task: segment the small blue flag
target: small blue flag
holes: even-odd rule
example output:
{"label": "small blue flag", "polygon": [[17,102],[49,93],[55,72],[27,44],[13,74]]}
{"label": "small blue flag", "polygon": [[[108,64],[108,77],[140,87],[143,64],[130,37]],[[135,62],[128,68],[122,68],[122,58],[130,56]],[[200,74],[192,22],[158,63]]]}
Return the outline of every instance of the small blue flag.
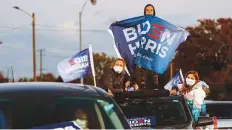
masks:
{"label": "small blue flag", "polygon": [[164,87],[166,90],[172,90],[172,88],[174,88],[181,89],[179,88],[183,86],[179,86],[177,85],[181,85],[184,83],[184,79],[181,68],[180,70],[176,72],[174,76]]}
{"label": "small blue flag", "polygon": [[92,74],[91,61],[90,57],[90,53],[89,49],[85,49],[78,53],[65,60],[58,64],[58,71],[60,75],[64,82],[68,82],[76,79],[80,79],[80,78],[88,76]]}

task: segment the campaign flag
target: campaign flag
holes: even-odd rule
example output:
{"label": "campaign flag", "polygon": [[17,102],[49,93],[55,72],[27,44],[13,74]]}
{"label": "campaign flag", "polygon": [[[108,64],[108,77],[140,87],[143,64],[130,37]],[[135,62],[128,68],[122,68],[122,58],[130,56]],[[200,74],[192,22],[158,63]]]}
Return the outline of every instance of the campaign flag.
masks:
{"label": "campaign flag", "polygon": [[91,61],[92,61],[91,58],[92,53],[90,53],[90,48],[83,50],[67,59],[58,64],[57,68],[60,75],[64,82],[68,82],[76,79],[80,79],[80,78],[88,76],[92,74],[92,70],[94,71],[91,65],[92,64]]}
{"label": "campaign flag", "polygon": [[141,16],[120,21],[115,23],[110,26],[109,31],[113,38],[115,44],[114,45],[117,55],[125,60],[130,71],[133,71],[135,67],[135,64],[142,67],[157,73],[160,74],[164,73],[167,67],[175,53],[175,51],[180,44],[186,40],[189,33],[185,30],[170,23],[162,19],[155,16],[148,15],[146,16]]}
{"label": "campaign flag", "polygon": [[164,87],[166,90],[172,90],[172,88],[175,88],[180,89],[180,86],[178,85],[182,85],[184,82],[183,73],[182,75],[182,71],[180,68],[179,71],[176,72],[174,76]]}

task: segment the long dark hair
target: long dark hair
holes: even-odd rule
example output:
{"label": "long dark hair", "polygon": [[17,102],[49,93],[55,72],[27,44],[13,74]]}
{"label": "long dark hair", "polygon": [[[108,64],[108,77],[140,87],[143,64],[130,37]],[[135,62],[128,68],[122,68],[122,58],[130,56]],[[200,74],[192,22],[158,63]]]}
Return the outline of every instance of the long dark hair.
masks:
{"label": "long dark hair", "polygon": [[144,15],[146,15],[146,9],[149,5],[150,6],[152,7],[154,11],[153,15],[154,15],[155,17],[156,13],[154,6],[151,4],[147,4],[144,8]]}

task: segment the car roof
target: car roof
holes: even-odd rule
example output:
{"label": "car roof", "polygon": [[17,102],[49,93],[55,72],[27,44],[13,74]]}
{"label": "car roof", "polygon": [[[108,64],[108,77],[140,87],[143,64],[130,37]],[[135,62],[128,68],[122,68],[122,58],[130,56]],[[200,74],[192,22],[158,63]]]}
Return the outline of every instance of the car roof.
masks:
{"label": "car roof", "polygon": [[117,101],[121,101],[119,102],[123,101],[122,102],[127,100],[129,99],[133,99],[131,100],[135,99],[137,100],[142,99],[140,100],[152,99],[169,100],[184,100],[184,97],[182,96],[170,96],[169,91],[167,90],[142,90],[140,91],[136,91],[126,92],[122,92],[115,94],[114,99]]}
{"label": "car roof", "polygon": [[68,83],[49,82],[48,82],[17,82],[13,83],[1,83],[0,86],[0,96],[3,95],[22,94],[60,94],[58,93],[66,94],[70,93],[77,94],[93,96],[101,96],[105,95],[106,97],[107,93],[105,91],[100,88],[89,85],[78,84]]}
{"label": "car roof", "polygon": [[207,104],[232,104],[232,101],[221,101],[209,100],[205,100],[204,103]]}

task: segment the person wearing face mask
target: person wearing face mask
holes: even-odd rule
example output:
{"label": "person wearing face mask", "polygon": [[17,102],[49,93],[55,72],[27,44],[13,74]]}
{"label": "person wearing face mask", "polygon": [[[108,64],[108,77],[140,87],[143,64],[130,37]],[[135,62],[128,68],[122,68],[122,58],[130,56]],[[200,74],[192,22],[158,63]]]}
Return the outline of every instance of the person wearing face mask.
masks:
{"label": "person wearing face mask", "polygon": [[119,58],[115,60],[113,64],[113,67],[108,69],[104,71],[104,73],[100,79],[99,82],[98,86],[103,88],[104,89],[105,89],[112,97],[114,93],[118,92],[122,92],[125,87],[125,82],[124,84],[125,78],[125,61],[122,59]]}
{"label": "person wearing face mask", "polygon": [[88,130],[88,120],[87,115],[83,110],[77,109],[75,112],[74,117],[74,121],[77,125],[78,126],[82,129]]}
{"label": "person wearing face mask", "polygon": [[195,121],[198,121],[198,119],[202,110],[203,102],[205,98],[207,93],[206,94],[205,86],[204,86],[202,81],[199,80],[199,76],[197,72],[195,71],[190,71],[186,74],[185,78],[185,82],[180,90],[180,92],[185,98],[189,108]]}

